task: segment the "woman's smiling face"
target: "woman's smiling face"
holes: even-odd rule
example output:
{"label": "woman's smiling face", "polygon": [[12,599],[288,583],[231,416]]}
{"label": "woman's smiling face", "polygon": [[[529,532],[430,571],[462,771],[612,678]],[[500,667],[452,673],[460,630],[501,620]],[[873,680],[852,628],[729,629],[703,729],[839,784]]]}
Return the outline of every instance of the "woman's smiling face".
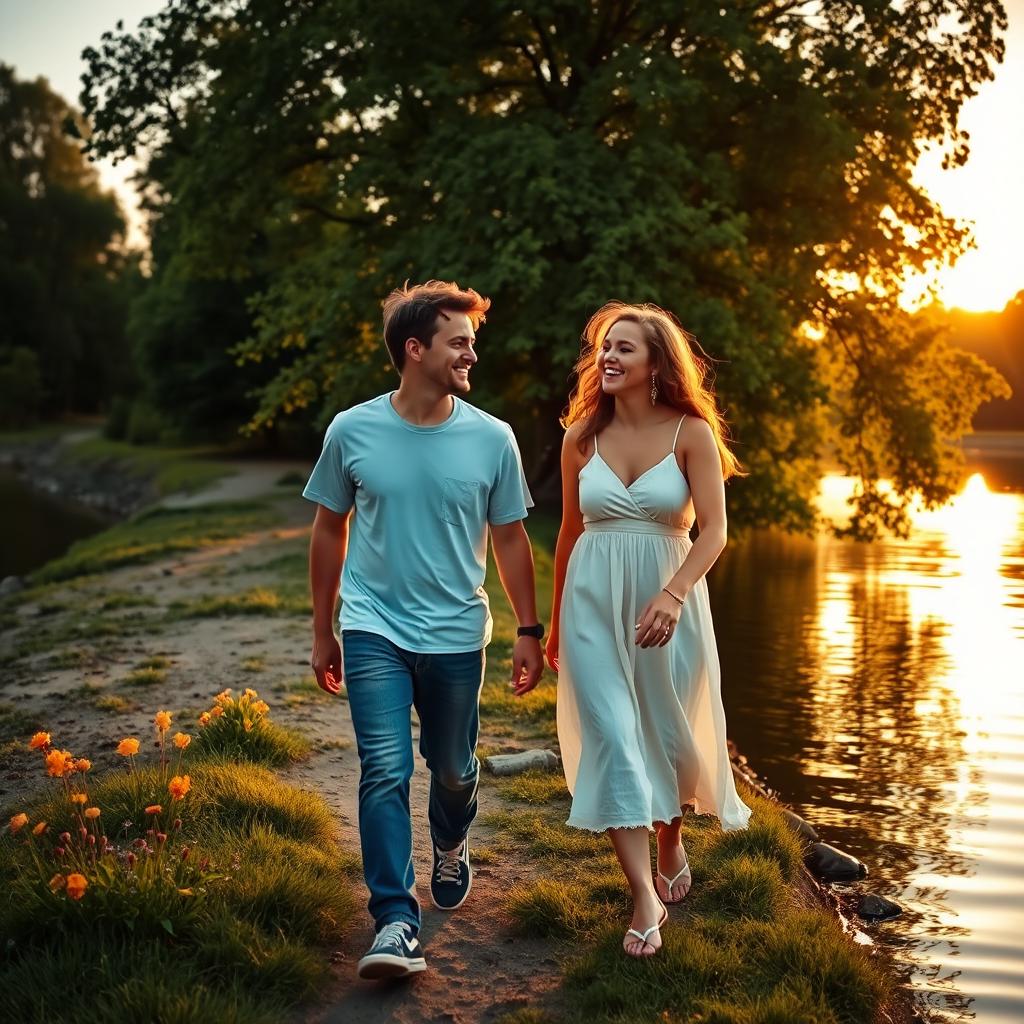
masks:
{"label": "woman's smiling face", "polygon": [[651,375],[654,370],[651,359],[651,350],[640,324],[629,320],[621,320],[613,324],[608,331],[597,354],[597,361],[603,392],[616,395],[636,387],[650,388]]}

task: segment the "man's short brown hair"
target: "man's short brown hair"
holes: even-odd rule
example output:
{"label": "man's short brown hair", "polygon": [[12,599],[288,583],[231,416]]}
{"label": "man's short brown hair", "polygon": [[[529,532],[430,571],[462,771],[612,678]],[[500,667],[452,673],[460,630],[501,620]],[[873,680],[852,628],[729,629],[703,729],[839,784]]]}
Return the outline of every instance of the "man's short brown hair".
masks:
{"label": "man's short brown hair", "polygon": [[428,348],[437,329],[438,316],[449,310],[467,314],[475,330],[486,319],[485,315],[490,306],[490,300],[472,289],[462,289],[456,283],[431,280],[423,284],[411,286],[407,283],[390,293],[383,303],[383,320],[384,338],[391,360],[401,374],[405,361],[405,341],[411,337],[415,338]]}

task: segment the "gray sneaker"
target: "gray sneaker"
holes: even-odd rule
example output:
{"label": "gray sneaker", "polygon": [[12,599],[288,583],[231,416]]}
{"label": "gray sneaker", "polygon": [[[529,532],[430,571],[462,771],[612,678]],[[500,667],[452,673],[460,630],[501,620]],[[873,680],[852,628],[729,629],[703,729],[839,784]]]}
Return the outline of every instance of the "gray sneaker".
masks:
{"label": "gray sneaker", "polygon": [[426,966],[421,945],[406,922],[392,922],[381,926],[371,947],[358,964],[358,977],[366,979],[377,979],[398,978],[424,971]]}

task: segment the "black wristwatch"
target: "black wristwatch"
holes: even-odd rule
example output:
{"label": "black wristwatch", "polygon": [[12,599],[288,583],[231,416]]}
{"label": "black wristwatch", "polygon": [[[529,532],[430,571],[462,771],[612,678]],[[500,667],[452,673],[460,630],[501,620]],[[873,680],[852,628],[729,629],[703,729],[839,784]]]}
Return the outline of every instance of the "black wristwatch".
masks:
{"label": "black wristwatch", "polygon": [[530,626],[519,626],[517,630],[517,637],[528,636],[539,640],[543,638],[545,632],[543,624],[537,624]]}

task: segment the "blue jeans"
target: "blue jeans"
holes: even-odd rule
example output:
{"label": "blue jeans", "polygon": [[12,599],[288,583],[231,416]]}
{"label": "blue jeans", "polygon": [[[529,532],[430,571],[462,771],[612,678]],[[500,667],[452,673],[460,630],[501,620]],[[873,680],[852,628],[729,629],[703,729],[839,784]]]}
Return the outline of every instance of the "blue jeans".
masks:
{"label": "blue jeans", "polygon": [[381,635],[356,630],[342,632],[345,680],[361,765],[358,799],[360,839],[364,876],[370,895],[368,907],[378,929],[388,922],[403,921],[418,931],[421,913],[415,894],[409,791],[413,767],[411,709],[415,706],[420,722],[420,751],[431,773],[429,819],[433,842],[443,849],[453,849],[463,841],[476,814],[479,764],[475,754],[479,729],[479,697],[483,680],[484,653],[418,654],[400,648]]}

